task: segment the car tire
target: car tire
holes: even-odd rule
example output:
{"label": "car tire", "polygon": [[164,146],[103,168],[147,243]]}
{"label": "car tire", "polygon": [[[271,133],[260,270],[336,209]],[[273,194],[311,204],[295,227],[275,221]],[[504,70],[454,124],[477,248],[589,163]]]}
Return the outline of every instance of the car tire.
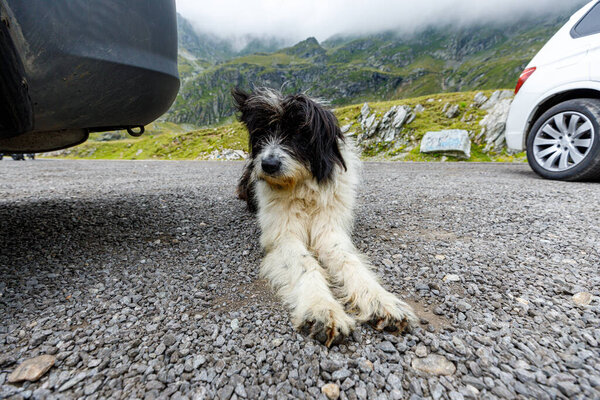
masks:
{"label": "car tire", "polygon": [[600,99],[576,99],[563,102],[551,108],[537,119],[530,131],[527,140],[527,156],[529,164],[534,171],[543,178],[555,180],[578,181],[597,180],[600,176]]}

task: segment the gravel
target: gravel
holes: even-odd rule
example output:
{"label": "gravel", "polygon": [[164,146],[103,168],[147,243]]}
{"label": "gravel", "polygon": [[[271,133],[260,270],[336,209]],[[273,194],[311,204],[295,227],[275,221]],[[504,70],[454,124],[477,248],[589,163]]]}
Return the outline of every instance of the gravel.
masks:
{"label": "gravel", "polygon": [[[537,179],[526,165],[367,163],[360,193],[354,239],[358,247],[369,256],[386,286],[413,304],[423,323],[419,329],[400,337],[361,326],[344,344],[328,349],[294,331],[284,309],[257,272],[261,257],[256,222],[232,193],[243,164],[234,162],[133,162],[36,160],[32,162],[0,161],[0,398],[160,398],[189,399],[324,398],[323,388],[342,399],[389,399],[600,398],[600,277],[598,266],[600,247],[600,186],[596,184],[551,182]],[[6,376],[25,360],[44,354],[56,356],[56,363],[39,381],[9,384]],[[451,375],[439,375],[412,368],[430,359],[441,360]],[[576,293],[590,293],[590,305],[578,305],[572,300]]]}

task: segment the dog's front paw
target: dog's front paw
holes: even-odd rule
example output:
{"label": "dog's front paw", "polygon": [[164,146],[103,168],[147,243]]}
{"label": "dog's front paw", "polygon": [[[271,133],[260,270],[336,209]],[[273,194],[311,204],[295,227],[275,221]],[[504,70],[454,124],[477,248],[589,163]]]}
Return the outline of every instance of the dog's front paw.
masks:
{"label": "dog's front paw", "polygon": [[364,296],[358,300],[356,305],[359,310],[359,314],[358,319],[362,322],[368,322],[376,329],[380,331],[384,330],[390,332],[401,333],[408,329],[417,326],[418,319],[411,307],[397,297],[381,288],[375,295],[368,296]]}
{"label": "dog's front paw", "polygon": [[342,307],[339,304],[338,307],[333,307],[329,309],[325,308],[317,310],[312,310],[304,315],[300,322],[295,325],[302,332],[310,337],[315,339],[323,344],[327,347],[331,347],[331,345],[341,343],[345,337],[349,336],[355,327],[355,323],[354,319],[345,313]]}

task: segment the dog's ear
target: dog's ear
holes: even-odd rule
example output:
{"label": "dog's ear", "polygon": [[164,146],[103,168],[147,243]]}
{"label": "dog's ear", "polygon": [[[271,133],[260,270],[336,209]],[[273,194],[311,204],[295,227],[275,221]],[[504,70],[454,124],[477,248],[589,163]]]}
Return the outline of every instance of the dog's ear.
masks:
{"label": "dog's ear", "polygon": [[309,145],[310,149],[309,160],[312,174],[316,178],[318,182],[326,181],[330,178],[336,165],[340,166],[346,170],[346,165],[340,150],[340,142],[344,142],[344,137],[338,125],[337,119],[333,113],[307,96],[302,95],[295,98],[303,105],[303,112],[305,119],[304,127],[309,137]]}
{"label": "dog's ear", "polygon": [[232,99],[233,97],[234,105],[235,107],[238,111],[243,112],[247,109],[247,102],[250,96],[250,94],[237,87],[234,87],[231,91]]}

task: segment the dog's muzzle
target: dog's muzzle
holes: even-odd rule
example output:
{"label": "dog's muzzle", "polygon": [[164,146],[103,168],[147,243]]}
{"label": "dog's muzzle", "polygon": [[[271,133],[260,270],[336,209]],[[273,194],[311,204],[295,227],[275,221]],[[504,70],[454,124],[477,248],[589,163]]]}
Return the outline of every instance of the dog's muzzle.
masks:
{"label": "dog's muzzle", "polygon": [[278,157],[271,155],[262,159],[261,164],[262,169],[266,174],[273,175],[279,173],[281,169],[282,163],[279,157]]}

